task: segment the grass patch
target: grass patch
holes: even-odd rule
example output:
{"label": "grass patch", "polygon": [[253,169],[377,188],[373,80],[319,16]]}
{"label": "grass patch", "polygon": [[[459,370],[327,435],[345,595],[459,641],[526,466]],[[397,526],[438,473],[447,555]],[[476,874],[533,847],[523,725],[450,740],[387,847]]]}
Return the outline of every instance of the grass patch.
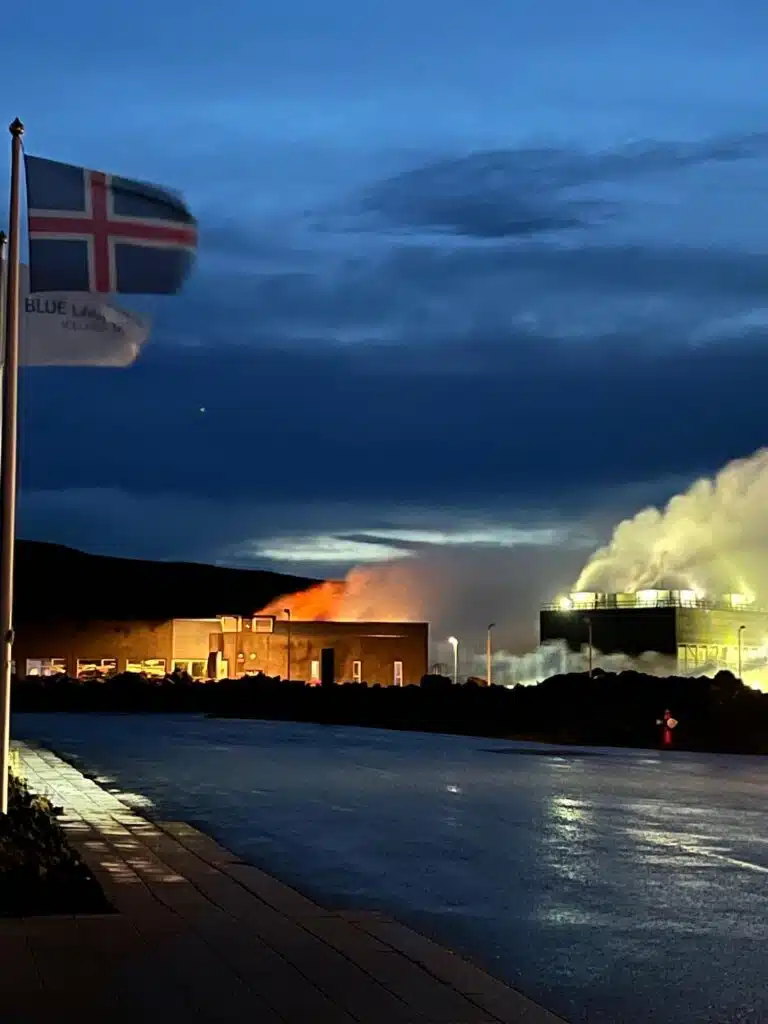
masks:
{"label": "grass patch", "polygon": [[39,915],[104,913],[113,911],[100,886],[78,854],[69,845],[57,817],[62,812],[46,798],[32,793],[21,779],[12,773],[9,780],[9,810],[7,815],[0,818],[0,917],[15,917]]}

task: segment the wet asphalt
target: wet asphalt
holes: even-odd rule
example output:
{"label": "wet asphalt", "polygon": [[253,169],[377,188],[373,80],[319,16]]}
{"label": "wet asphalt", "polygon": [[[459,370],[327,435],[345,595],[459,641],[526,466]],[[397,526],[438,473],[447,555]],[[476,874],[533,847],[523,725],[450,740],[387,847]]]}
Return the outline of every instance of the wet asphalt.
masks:
{"label": "wet asphalt", "polygon": [[15,737],[40,740],[79,762],[152,816],[193,821],[238,853],[331,905],[380,908],[464,951],[532,997],[572,1021],[749,1024],[768,1021],[768,824],[764,810],[768,783],[768,761],[759,758],[665,752],[546,747],[481,739],[279,723],[206,720],[195,716],[55,715],[17,715],[12,726]]}

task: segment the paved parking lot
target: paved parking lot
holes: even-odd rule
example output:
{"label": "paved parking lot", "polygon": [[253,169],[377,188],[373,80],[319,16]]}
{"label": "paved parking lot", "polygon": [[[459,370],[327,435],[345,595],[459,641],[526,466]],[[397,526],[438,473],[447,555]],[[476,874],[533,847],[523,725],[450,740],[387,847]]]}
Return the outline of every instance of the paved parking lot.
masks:
{"label": "paved parking lot", "polygon": [[764,952],[764,923],[768,916],[768,822],[765,815],[766,761],[758,758],[616,750],[562,750],[471,738],[291,724],[165,716],[30,715],[14,718],[14,734],[41,738],[66,755],[76,755],[143,814],[194,823],[237,854],[308,894],[324,907],[379,910],[473,958],[516,989],[570,1020],[607,1024],[654,1021],[658,1024],[761,1024],[768,1019],[768,975]]}
{"label": "paved parking lot", "polygon": [[0,943],[13,970],[3,972],[0,988],[3,1021],[16,1024],[69,1019],[81,1021],[138,1021],[173,1014],[169,1019],[296,1024],[554,1024],[556,1018],[453,954],[381,915],[332,913],[243,861],[186,823],[151,823],[50,752],[20,745],[21,769],[35,792],[46,792],[66,809],[63,821],[70,837],[99,878],[118,914],[0,922]]}

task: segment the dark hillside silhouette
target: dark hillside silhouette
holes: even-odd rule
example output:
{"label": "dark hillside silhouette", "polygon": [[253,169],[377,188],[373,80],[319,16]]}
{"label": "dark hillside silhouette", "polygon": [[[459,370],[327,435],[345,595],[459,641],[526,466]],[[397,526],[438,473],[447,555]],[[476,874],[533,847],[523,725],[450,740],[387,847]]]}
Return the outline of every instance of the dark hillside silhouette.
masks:
{"label": "dark hillside silhouette", "polygon": [[259,570],[238,569],[192,563],[146,561],[89,554],[66,547],[37,541],[19,540],[16,553],[15,616],[17,623],[71,619],[155,619],[211,617],[221,614],[252,614],[282,595],[296,592],[315,584],[317,580]]}

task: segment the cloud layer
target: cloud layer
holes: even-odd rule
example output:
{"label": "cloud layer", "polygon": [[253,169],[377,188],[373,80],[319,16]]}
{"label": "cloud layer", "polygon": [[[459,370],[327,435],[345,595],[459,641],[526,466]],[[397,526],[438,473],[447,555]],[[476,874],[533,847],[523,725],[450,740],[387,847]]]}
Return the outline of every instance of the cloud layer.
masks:
{"label": "cloud layer", "polygon": [[[768,104],[763,98],[766,5],[746,1],[737,20],[714,0],[702,0],[695,19],[662,3],[491,4],[481,12],[456,0],[373,8],[331,0],[321,10],[297,0],[268,9],[233,0],[226,14],[169,0],[149,39],[141,27],[144,4],[105,12],[82,0],[79,43],[93,58],[74,70],[60,43],[71,16],[44,0],[32,26],[23,10],[13,13],[7,38],[34,38],[40,72],[27,90],[29,151],[178,186],[200,213],[202,245],[198,270],[179,300],[135,303],[156,319],[152,343],[129,371],[27,370],[23,380],[22,525],[28,535],[124,554],[212,559],[327,574],[392,555],[428,572],[412,593],[457,592],[456,610],[445,604],[445,622],[465,616],[462,593],[479,615],[531,621],[523,607],[571,581],[588,543],[605,539],[616,521],[765,444],[763,374],[766,321],[765,265]],[[13,49],[5,57],[11,80],[28,70]],[[135,75],[129,96],[122,68],[128,59]]]}

